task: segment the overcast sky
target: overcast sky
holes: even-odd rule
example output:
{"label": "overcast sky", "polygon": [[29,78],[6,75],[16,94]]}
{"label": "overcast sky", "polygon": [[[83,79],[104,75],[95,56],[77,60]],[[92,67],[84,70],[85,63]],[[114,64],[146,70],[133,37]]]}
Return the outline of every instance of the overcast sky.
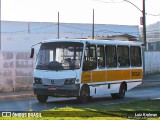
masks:
{"label": "overcast sky", "polygon": [[[47,22],[57,22],[57,16],[58,10],[60,13],[60,22],[73,23],[92,23],[92,14],[93,8],[95,11],[95,23],[102,24],[109,24],[130,25],[140,25],[140,18],[142,14],[138,9],[131,4],[122,0],[1,0],[1,18],[2,20],[13,21],[26,21]],[[160,14],[160,0],[146,0],[146,13],[155,15]],[[148,15],[146,17],[146,23],[149,24],[156,23],[154,22],[160,21],[160,16],[156,16]],[[135,5],[142,10],[142,0],[129,0]]]}

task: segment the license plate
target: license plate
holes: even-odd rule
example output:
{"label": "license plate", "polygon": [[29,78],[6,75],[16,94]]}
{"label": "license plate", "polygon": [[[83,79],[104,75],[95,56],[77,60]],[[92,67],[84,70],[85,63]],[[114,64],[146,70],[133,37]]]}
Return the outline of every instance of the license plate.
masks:
{"label": "license plate", "polygon": [[56,87],[48,87],[48,90],[56,90]]}

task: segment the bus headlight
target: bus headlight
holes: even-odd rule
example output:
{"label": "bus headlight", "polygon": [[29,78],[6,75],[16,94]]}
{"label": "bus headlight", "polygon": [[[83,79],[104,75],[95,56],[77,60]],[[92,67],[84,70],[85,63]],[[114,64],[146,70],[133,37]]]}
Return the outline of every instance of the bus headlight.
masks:
{"label": "bus headlight", "polygon": [[81,80],[77,79],[74,81],[78,82]]}
{"label": "bus headlight", "polygon": [[37,84],[42,84],[42,82],[41,78],[36,78],[35,76],[34,81],[34,83]]}
{"label": "bus headlight", "polygon": [[75,78],[70,78],[72,79],[65,79],[64,85],[71,85],[75,84]]}

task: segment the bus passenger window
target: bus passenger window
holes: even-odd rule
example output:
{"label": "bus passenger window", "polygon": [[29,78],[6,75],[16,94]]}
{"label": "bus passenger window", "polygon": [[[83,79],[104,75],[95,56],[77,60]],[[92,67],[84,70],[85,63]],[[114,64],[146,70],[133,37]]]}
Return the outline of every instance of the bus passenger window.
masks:
{"label": "bus passenger window", "polygon": [[121,67],[129,67],[130,66],[129,55],[129,47],[127,46],[118,46],[117,48],[118,62],[118,66]]}
{"label": "bus passenger window", "polygon": [[84,71],[91,70],[97,68],[97,59],[96,50],[96,46],[94,45],[90,45],[86,47],[85,52],[84,60],[83,65],[83,69]]}
{"label": "bus passenger window", "polygon": [[97,54],[98,58],[98,67],[100,68],[104,68],[105,66],[105,57],[104,50],[104,46],[97,46],[97,52],[98,56]]}
{"label": "bus passenger window", "polygon": [[109,45],[105,47],[106,55],[106,66],[109,67],[117,67],[117,59],[116,46]]}
{"label": "bus passenger window", "polygon": [[141,66],[142,62],[141,64],[141,51],[140,47],[135,46],[131,46],[130,49],[130,54],[131,62],[131,66],[136,66],[134,67],[138,66]]}

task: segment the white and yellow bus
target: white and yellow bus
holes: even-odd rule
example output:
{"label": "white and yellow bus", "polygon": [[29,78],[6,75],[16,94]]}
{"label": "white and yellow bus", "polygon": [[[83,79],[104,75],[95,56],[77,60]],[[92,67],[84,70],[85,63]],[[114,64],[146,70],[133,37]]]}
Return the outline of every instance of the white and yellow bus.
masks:
{"label": "white and yellow bus", "polygon": [[[117,99],[124,98],[126,91],[131,89],[142,83],[143,70],[142,61],[142,42],[129,41],[107,40],[72,40],[57,40],[50,40],[42,42],[37,56],[34,72],[33,88],[39,102],[47,102],[48,96],[59,97],[76,97],[81,103],[85,103],[92,97],[104,96],[110,94],[111,94],[112,98]],[[31,55],[31,59],[34,54],[34,48],[32,48]]]}

